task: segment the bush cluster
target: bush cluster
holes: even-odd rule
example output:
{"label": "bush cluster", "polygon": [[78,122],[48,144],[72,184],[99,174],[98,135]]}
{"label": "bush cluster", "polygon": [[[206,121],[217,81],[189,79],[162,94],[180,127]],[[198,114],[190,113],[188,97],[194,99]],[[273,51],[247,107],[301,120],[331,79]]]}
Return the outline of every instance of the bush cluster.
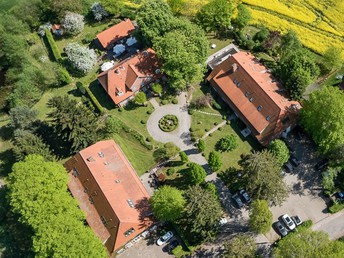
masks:
{"label": "bush cluster", "polygon": [[162,131],[166,132],[170,132],[176,129],[178,125],[178,118],[174,115],[165,115],[164,117],[159,120],[159,127]]}

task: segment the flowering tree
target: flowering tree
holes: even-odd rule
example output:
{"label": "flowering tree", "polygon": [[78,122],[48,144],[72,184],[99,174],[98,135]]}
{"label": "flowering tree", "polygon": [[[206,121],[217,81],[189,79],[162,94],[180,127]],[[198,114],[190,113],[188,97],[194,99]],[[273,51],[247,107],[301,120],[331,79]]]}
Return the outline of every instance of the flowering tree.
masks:
{"label": "flowering tree", "polygon": [[65,16],[62,21],[62,26],[67,34],[75,35],[80,33],[84,28],[84,18],[82,15],[70,12],[67,12]]}
{"label": "flowering tree", "polygon": [[71,65],[78,70],[83,73],[86,73],[96,64],[97,60],[97,56],[94,50],[80,45],[76,43],[71,43],[66,46],[65,51],[66,54]]}
{"label": "flowering tree", "polygon": [[47,23],[40,25],[37,31],[37,32],[41,37],[45,36],[45,30],[48,29],[50,30],[52,27],[51,23],[47,22],[49,23]]}
{"label": "flowering tree", "polygon": [[91,9],[92,12],[94,16],[95,20],[99,21],[103,19],[105,17],[109,15],[108,13],[99,2],[96,2],[92,4]]}

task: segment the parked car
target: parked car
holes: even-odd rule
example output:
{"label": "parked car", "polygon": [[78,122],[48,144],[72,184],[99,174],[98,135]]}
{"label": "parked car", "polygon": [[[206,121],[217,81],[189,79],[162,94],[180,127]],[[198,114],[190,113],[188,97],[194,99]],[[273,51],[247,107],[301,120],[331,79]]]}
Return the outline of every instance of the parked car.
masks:
{"label": "parked car", "polygon": [[168,253],[172,253],[173,249],[175,249],[179,244],[178,240],[174,239],[176,240],[174,240],[170,243],[168,244],[166,249]]}
{"label": "parked car", "polygon": [[288,171],[289,173],[293,171],[293,167],[291,163],[288,161],[288,162],[284,164],[284,167],[287,173]]}
{"label": "parked car", "polygon": [[293,221],[296,225],[297,226],[301,225],[302,224],[302,220],[298,217],[300,216],[295,215],[297,216],[293,216],[291,217]]}
{"label": "parked car", "polygon": [[251,199],[246,191],[246,190],[243,189],[239,191],[239,193],[241,197],[244,202],[249,204],[250,202],[251,204]]}
{"label": "parked car", "polygon": [[296,226],[294,222],[293,222],[288,214],[284,214],[282,217],[283,222],[285,223],[287,227],[291,230],[295,229]]}
{"label": "parked car", "polygon": [[316,170],[321,170],[325,168],[329,165],[329,158],[328,160],[327,158],[317,163],[315,167]]}
{"label": "parked car", "polygon": [[298,167],[301,162],[293,155],[290,157],[290,162],[293,166]]}
{"label": "parked car", "polygon": [[337,198],[339,201],[343,201],[344,199],[344,192],[337,192],[336,194]]}
{"label": "parked car", "polygon": [[287,235],[288,233],[287,229],[279,222],[279,221],[275,223],[275,227],[279,234],[283,237]]}
{"label": "parked car", "polygon": [[167,241],[173,237],[173,233],[170,231],[167,232],[167,233],[160,237],[157,241],[157,245],[161,246],[162,245],[166,243]]}
{"label": "parked car", "polygon": [[232,198],[236,204],[239,209],[243,207],[244,204],[243,203],[240,198],[238,194],[237,193],[233,195]]}

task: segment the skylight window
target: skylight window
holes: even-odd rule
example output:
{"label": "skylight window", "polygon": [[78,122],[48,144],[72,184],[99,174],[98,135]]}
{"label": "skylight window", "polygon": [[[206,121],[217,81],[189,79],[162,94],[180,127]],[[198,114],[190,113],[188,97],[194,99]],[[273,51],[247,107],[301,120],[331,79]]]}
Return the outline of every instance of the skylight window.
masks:
{"label": "skylight window", "polygon": [[251,94],[248,92],[246,92],[245,95],[247,97]]}
{"label": "skylight window", "polygon": [[266,120],[269,121],[270,121],[271,117],[270,116],[266,116]]}
{"label": "skylight window", "polygon": [[255,99],[252,97],[248,100],[251,102]]}
{"label": "skylight window", "polygon": [[261,105],[257,107],[257,110],[260,111],[262,110],[262,106]]}
{"label": "skylight window", "polygon": [[241,85],[241,83],[239,81],[237,84],[237,87],[240,87]]}
{"label": "skylight window", "polygon": [[130,199],[127,200],[129,206],[132,208],[134,208],[134,204],[132,200]]}

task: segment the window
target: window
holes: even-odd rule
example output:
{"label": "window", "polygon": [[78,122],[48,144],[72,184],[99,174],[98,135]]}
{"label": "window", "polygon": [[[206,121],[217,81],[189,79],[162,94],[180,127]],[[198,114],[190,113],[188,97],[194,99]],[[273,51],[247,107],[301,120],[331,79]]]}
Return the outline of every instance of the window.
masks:
{"label": "window", "polygon": [[86,186],[84,189],[85,194],[86,193],[88,193],[88,188]]}
{"label": "window", "polygon": [[102,216],[100,217],[103,224],[105,225],[106,224],[106,220],[104,216]]}
{"label": "window", "polygon": [[255,99],[252,97],[248,100],[251,102]]}
{"label": "window", "polygon": [[237,84],[237,87],[240,87],[241,85],[241,83],[239,81]]}
{"label": "window", "polygon": [[236,78],[232,81],[236,84],[238,83],[238,82]]}
{"label": "window", "polygon": [[99,157],[104,157],[104,153],[102,152],[98,152]]}
{"label": "window", "polygon": [[266,116],[266,120],[269,121],[270,121],[271,117],[270,116]]}
{"label": "window", "polygon": [[89,200],[92,205],[94,202],[94,200],[92,196],[91,197],[90,195]]}
{"label": "window", "polygon": [[262,110],[262,106],[261,105],[257,107],[257,110],[260,111]]}
{"label": "window", "polygon": [[130,228],[130,229],[124,232],[124,236],[126,237],[133,233],[134,232],[135,232],[134,228]]}
{"label": "window", "polygon": [[245,95],[247,97],[251,94],[248,92],[246,92]]}
{"label": "window", "polygon": [[134,204],[132,200],[130,199],[127,200],[129,206],[132,208],[134,208]]}
{"label": "window", "polygon": [[78,171],[74,166],[73,171],[72,173],[74,177],[75,177],[79,176],[79,172]]}

